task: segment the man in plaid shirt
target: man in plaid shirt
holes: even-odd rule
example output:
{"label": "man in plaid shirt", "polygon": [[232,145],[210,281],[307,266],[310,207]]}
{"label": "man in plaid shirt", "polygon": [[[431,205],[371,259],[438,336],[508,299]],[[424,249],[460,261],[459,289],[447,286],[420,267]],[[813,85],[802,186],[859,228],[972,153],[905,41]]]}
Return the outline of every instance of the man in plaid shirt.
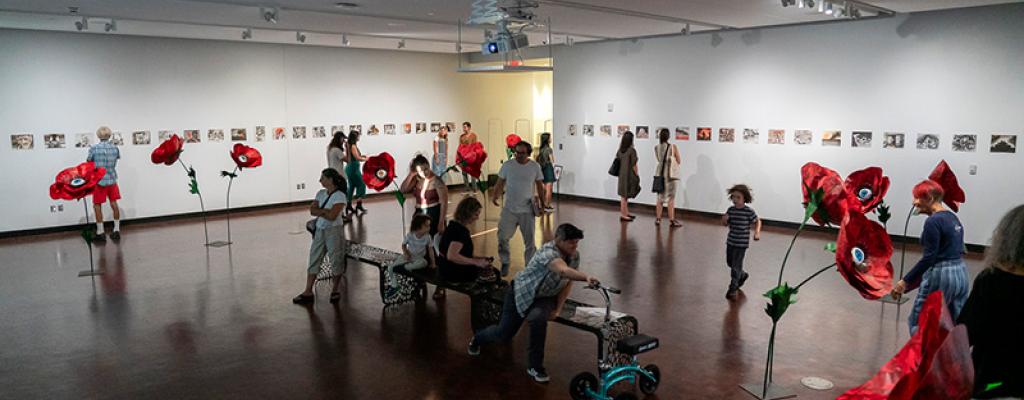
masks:
{"label": "man in plaid shirt", "polygon": [[102,242],[106,240],[103,221],[102,204],[109,200],[112,210],[112,214],[114,221],[114,228],[110,238],[116,240],[120,239],[119,224],[121,218],[117,201],[121,198],[117,181],[116,163],[120,158],[119,149],[109,141],[112,133],[108,127],[103,126],[98,129],[96,134],[100,141],[98,144],[90,147],[87,160],[95,163],[96,167],[105,169],[106,173],[99,183],[93,193],[93,201],[97,224],[96,241]]}

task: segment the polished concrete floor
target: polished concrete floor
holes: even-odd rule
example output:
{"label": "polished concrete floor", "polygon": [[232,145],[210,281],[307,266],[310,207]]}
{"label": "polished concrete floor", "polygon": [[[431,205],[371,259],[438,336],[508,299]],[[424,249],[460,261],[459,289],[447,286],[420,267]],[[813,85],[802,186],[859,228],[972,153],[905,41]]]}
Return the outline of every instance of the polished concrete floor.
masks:
{"label": "polished concrete floor", "polygon": [[[567,399],[568,381],[580,371],[596,371],[594,336],[555,323],[549,327],[546,365],[552,382],[537,385],[525,373],[525,332],[510,345],[487,347],[479,358],[465,355],[470,333],[468,298],[452,292],[444,301],[431,300],[384,309],[378,295],[376,269],[350,262],[339,306],[332,306],[323,292],[311,308],[289,303],[302,287],[310,237],[302,228],[309,217],[303,206],[236,214],[232,219],[234,246],[205,249],[200,218],[125,226],[123,240],[96,247],[95,264],[107,272],[93,279],[76,275],[89,266],[87,249],[76,233],[60,233],[0,240],[0,399],[44,398],[291,399],[323,398],[388,399]],[[636,222],[619,223],[616,206],[565,200],[554,215],[538,223],[546,238],[560,222],[573,222],[585,230],[582,269],[623,290],[613,307],[638,317],[641,332],[661,338],[661,348],[641,356],[641,362],[659,364],[664,380],[653,399],[748,399],[738,384],[761,381],[770,326],[761,294],[773,286],[791,230],[769,227],[747,253],[746,264],[751,277],[737,302],[724,299],[729,274],[724,262],[725,228],[705,217],[688,217],[681,229],[655,228],[651,211],[639,210]],[[907,340],[906,315],[910,309],[861,299],[836,272],[827,272],[804,287],[780,325],[774,373],[776,383],[788,386],[803,399],[831,399],[868,379]],[[383,197],[368,203],[369,213],[347,228],[352,239],[398,249],[401,221],[394,199]],[[808,233],[796,243],[785,278],[794,284],[832,260],[821,248],[834,237],[823,233]],[[491,207],[475,228],[478,249],[495,255],[497,210]],[[801,377],[820,376],[836,383],[833,390],[817,391],[800,386]],[[223,219],[210,220],[211,240],[225,236]],[[572,297],[596,303],[601,301],[595,293],[576,287]],[[513,238],[514,269],[522,269],[521,242]],[[972,278],[980,269],[979,260],[969,260]],[[920,255],[909,253],[910,263]]]}

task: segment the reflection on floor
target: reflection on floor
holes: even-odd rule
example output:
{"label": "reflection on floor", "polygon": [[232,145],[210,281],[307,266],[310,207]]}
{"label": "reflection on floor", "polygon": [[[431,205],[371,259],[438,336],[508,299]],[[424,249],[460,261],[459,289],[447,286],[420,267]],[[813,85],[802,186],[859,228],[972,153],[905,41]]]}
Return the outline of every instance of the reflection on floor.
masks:
{"label": "reflection on floor", "polygon": [[[487,347],[479,358],[465,355],[470,332],[468,299],[453,292],[445,299],[382,309],[375,270],[353,263],[349,266],[339,307],[331,306],[322,292],[311,309],[289,303],[301,289],[310,239],[302,227],[309,217],[304,206],[238,214],[232,220],[234,246],[217,249],[204,249],[200,219],[126,226],[123,239],[97,248],[95,261],[107,273],[92,280],[75,276],[88,266],[88,251],[74,232],[0,240],[0,294],[0,387],[5,398],[215,398],[566,399],[568,382],[578,372],[595,369],[593,336],[555,324],[549,327],[546,362],[551,384],[535,384],[525,373],[526,334],[519,335],[511,345]],[[737,385],[761,379],[770,324],[761,294],[772,286],[791,230],[768,228],[747,254],[747,269],[752,275],[739,299],[731,303],[724,298],[729,276],[724,260],[725,228],[712,219],[686,219],[681,229],[655,228],[651,214],[641,211],[635,223],[620,223],[615,206],[563,200],[556,213],[537,222],[545,241],[559,222],[573,222],[585,230],[582,268],[623,291],[613,306],[638,317],[641,332],[661,338],[661,349],[643,355],[641,362],[659,364],[664,380],[655,399],[747,399]],[[909,309],[862,300],[835,272],[828,272],[806,286],[779,326],[774,378],[808,400],[832,398],[869,378],[907,339],[906,315]],[[351,239],[398,249],[402,222],[394,199],[383,197],[368,203],[369,213],[346,228]],[[831,235],[810,233],[797,242],[785,280],[800,281],[832,258],[821,250]],[[487,232],[476,238],[478,249],[495,256],[498,210],[490,205],[473,232]],[[833,380],[836,389],[820,392],[799,386],[799,378],[813,375]],[[518,235],[512,240],[513,271],[522,270],[522,243]],[[221,218],[210,224],[212,239],[226,235]],[[594,293],[577,288],[572,296],[599,303]],[[971,276],[979,272],[979,261],[970,260]]]}

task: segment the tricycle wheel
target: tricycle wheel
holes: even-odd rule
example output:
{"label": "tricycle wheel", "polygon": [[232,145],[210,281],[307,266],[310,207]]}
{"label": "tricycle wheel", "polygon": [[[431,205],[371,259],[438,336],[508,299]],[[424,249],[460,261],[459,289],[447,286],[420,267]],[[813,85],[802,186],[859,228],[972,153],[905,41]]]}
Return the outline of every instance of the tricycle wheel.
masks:
{"label": "tricycle wheel", "polygon": [[654,378],[653,380],[641,374],[639,381],[639,386],[641,391],[646,394],[653,394],[657,389],[661,379],[659,368],[653,364],[649,364],[643,368],[650,373]]}
{"label": "tricycle wheel", "polygon": [[582,372],[575,376],[570,382],[570,389],[569,387],[570,394],[573,400],[586,400],[591,398],[588,393],[588,389],[592,392],[598,392],[598,381],[595,375],[589,372]]}

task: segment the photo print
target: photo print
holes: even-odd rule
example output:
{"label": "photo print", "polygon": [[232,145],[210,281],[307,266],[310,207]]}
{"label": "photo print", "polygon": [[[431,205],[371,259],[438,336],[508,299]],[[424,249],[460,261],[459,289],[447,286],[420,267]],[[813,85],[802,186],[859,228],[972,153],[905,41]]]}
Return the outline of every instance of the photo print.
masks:
{"label": "photo print", "polygon": [[450,133],[455,132],[456,126],[457,125],[453,122],[446,122],[445,125],[447,127],[447,131]]}
{"label": "photo print", "polygon": [[356,125],[350,125],[349,128],[350,131],[354,131],[360,134],[360,136],[363,132],[362,125],[360,124]]}
{"label": "photo print", "polygon": [[376,124],[370,124],[367,130],[367,135],[370,135],[375,136],[380,134],[380,130],[377,126]]}
{"label": "photo print", "polygon": [[671,139],[672,138],[671,133],[672,131],[666,126],[656,126],[653,132],[654,138],[656,140],[660,140],[660,136],[659,136],[662,129],[668,130],[669,134],[670,134],[669,139]]}
{"label": "photo print", "polygon": [[345,130],[345,126],[343,125],[332,125],[330,130],[328,133],[332,138],[334,134],[338,132],[342,132],[345,136],[347,133]]}
{"label": "photo print", "polygon": [[295,139],[305,139],[306,137],[306,127],[304,126],[293,126],[293,131],[292,138]]}
{"label": "photo print", "polygon": [[435,134],[440,131],[441,123],[439,122],[432,122],[430,125],[430,132]]}
{"label": "photo print", "polygon": [[900,132],[885,132],[883,136],[883,148],[890,149],[900,149],[904,148],[905,138],[905,134]]}
{"label": "photo print", "polygon": [[990,152],[995,153],[1016,153],[1016,147],[1017,135],[1003,134],[993,134],[991,137]]}
{"label": "photo print", "polygon": [[75,148],[87,148],[91,146],[92,142],[93,134],[89,133],[79,133],[74,137],[76,137]]}
{"label": "photo print", "polygon": [[759,144],[759,131],[756,129],[750,129],[748,128],[743,130],[743,137],[744,143],[749,144]]}
{"label": "photo print", "polygon": [[325,126],[314,126],[312,130],[312,137],[317,138],[323,138],[327,137],[326,128]]}
{"label": "photo print", "polygon": [[810,145],[813,140],[813,135],[812,131],[808,130],[794,130],[794,142],[798,145]]}
{"label": "photo print", "polygon": [[577,132],[577,125],[575,124],[570,124],[568,128],[568,136],[576,136]]}
{"label": "photo print", "polygon": [[629,131],[630,126],[629,125],[625,125],[619,124],[621,125],[617,125],[617,136],[620,137],[626,132]]}
{"label": "photo print", "polygon": [[231,141],[247,141],[247,129],[243,128],[232,128],[231,131]]}
{"label": "photo print", "polygon": [[411,134],[412,132],[412,128],[413,124],[411,123],[404,123],[403,126],[403,133],[406,134]]}
{"label": "photo print", "polygon": [[583,134],[584,136],[593,137],[594,135],[594,125],[589,124],[585,124],[584,126],[583,124]]}
{"label": "photo print", "polygon": [[785,136],[785,130],[777,129],[770,129],[768,132],[768,144],[784,144]]}
{"label": "photo print", "polygon": [[257,142],[261,142],[265,141],[265,135],[266,127],[264,126],[256,126],[255,129],[255,138]]}
{"label": "photo print", "polygon": [[675,136],[676,140],[683,141],[688,141],[690,137],[690,128],[688,127],[677,126],[675,129]]}
{"label": "photo print", "polygon": [[45,148],[50,149],[60,149],[65,148],[66,141],[65,139],[65,135],[60,133],[52,133],[44,135],[44,140]]}
{"label": "photo print", "polygon": [[649,127],[647,126],[640,126],[639,124],[636,128],[635,137],[638,139],[648,139],[650,135],[649,134]]}
{"label": "photo print", "polygon": [[132,141],[133,145],[149,145],[151,142],[151,136],[150,131],[136,131],[132,133]]}
{"label": "photo print", "polygon": [[611,125],[601,125],[600,130],[601,136],[608,137],[610,137],[612,133],[612,129]]}
{"label": "photo print", "polygon": [[939,136],[936,134],[925,134],[919,133],[917,136],[917,149],[924,150],[937,150],[939,146]]}
{"label": "photo print", "polygon": [[383,127],[383,133],[386,135],[395,135],[396,133],[396,129],[395,124],[384,124]]}
{"label": "photo print", "polygon": [[710,141],[712,136],[712,127],[697,127],[697,136],[696,141]]}
{"label": "photo print", "polygon": [[208,129],[208,142],[222,142],[224,139],[224,133],[222,129]]}
{"label": "photo print", "polygon": [[282,140],[286,138],[286,129],[283,127],[275,127],[273,133],[274,131],[274,140]]}
{"label": "photo print", "polygon": [[175,134],[175,132],[171,130],[160,130],[162,131],[158,131],[158,139],[160,143],[169,139]]}
{"label": "photo print", "polygon": [[832,131],[824,131],[822,135],[822,145],[825,146],[836,147],[841,146],[841,131],[836,130]]}
{"label": "photo print", "polygon": [[973,134],[958,134],[953,136],[952,147],[953,151],[958,152],[975,152],[977,145],[977,135]]}
{"label": "photo print", "polygon": [[724,143],[731,143],[735,142],[735,128],[720,128],[719,133],[719,142]]}
{"label": "photo print", "polygon": [[426,132],[427,125],[423,122],[419,122],[417,123],[416,124],[416,134],[422,134]]}
{"label": "photo print", "polygon": [[12,134],[11,137],[11,146],[13,150],[32,150],[34,147],[34,136],[31,134]]}
{"label": "photo print", "polygon": [[869,131],[854,131],[851,133],[852,141],[852,147],[859,148],[868,148],[872,147],[872,139],[873,133]]}
{"label": "photo print", "polygon": [[123,136],[121,132],[113,132],[110,139],[110,142],[116,146],[123,146],[125,142]]}
{"label": "photo print", "polygon": [[200,130],[186,130],[182,133],[184,133],[184,143],[200,143],[201,139]]}

